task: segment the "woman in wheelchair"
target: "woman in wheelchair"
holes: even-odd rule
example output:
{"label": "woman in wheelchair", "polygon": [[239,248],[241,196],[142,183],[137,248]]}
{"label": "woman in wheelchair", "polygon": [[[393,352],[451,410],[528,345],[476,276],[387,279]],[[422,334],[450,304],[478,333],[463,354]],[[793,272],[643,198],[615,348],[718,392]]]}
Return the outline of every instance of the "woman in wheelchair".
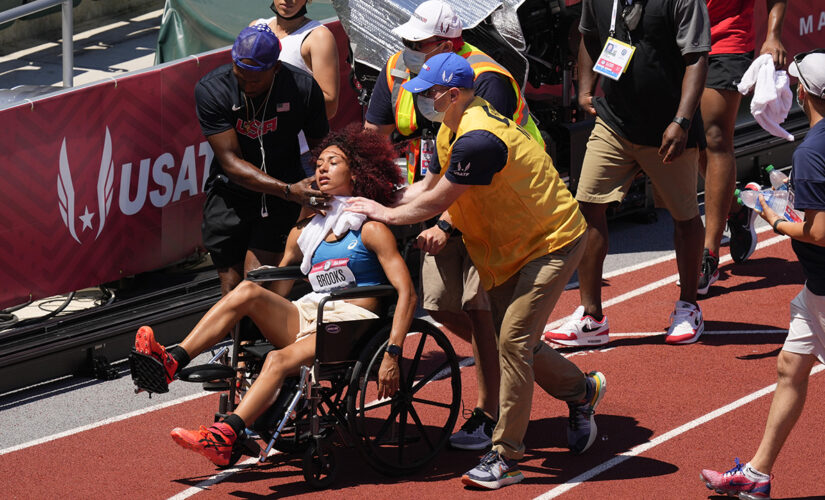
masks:
{"label": "woman in wheelchair", "polygon": [[[401,180],[399,171],[393,162],[395,155],[391,145],[383,136],[355,127],[348,127],[342,131],[331,133],[318,148],[315,177],[319,190],[333,197],[325,211],[300,220],[289,234],[281,266],[301,264],[313,287],[313,292],[292,303],[284,297],[291,290],[292,281],[274,281],[273,291],[246,280],[215,304],[180,344],[167,349],[155,341],[151,327],[141,327],[136,335],[135,350],[158,360],[165,370],[159,377],[169,383],[190,360],[223,339],[232,326],[248,315],[275,349],[268,354],[260,374],[231,415],[209,427],[201,426],[199,430],[172,429],[171,436],[178,444],[201,454],[219,466],[228,464],[233,444],[237,436],[275,402],[278,391],[285,377],[297,373],[301,365],[311,365],[315,356],[315,324],[318,300],[324,292],[341,287],[374,285],[388,282],[397,290],[397,302],[388,344],[402,346],[412,320],[417,298],[407,266],[398,251],[395,238],[386,225],[343,210],[340,197],[355,196],[369,197],[383,204],[391,203],[394,188]],[[347,301],[328,302],[329,314],[338,321],[376,317],[378,298],[364,298]],[[397,356],[384,354],[379,373],[378,397],[391,397],[399,388],[399,370]]]}

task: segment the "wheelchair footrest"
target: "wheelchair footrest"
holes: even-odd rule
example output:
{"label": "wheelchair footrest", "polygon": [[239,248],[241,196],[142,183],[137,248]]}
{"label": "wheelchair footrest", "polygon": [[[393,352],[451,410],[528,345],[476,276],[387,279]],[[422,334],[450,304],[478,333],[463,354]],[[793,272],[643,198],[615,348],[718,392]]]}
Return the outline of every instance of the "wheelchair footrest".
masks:
{"label": "wheelchair footrest", "polygon": [[165,368],[161,362],[155,358],[132,349],[129,358],[130,371],[134,383],[138,388],[151,393],[156,393],[160,394],[168,392],[168,385]]}
{"label": "wheelchair footrest", "polygon": [[[227,385],[226,389],[228,389],[228,379],[233,379],[236,375],[236,369],[230,366],[218,363],[207,363],[209,364],[198,365],[185,368],[179,372],[178,377],[182,380],[189,382],[197,382],[226,381]],[[212,389],[215,390],[225,390],[224,388]]]}

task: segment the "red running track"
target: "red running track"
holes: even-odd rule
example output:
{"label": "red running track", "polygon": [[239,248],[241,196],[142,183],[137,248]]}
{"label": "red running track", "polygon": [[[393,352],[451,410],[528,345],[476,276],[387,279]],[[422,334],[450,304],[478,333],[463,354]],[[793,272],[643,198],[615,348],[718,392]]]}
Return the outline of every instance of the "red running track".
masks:
{"label": "red running track", "polygon": [[[748,262],[736,265],[723,259],[720,280],[700,303],[706,317],[706,333],[696,345],[665,346],[662,335],[678,292],[673,259],[607,278],[603,293],[612,333],[610,344],[595,350],[560,349],[585,371],[597,369],[606,373],[609,387],[596,415],[600,437],[586,454],[576,457],[565,450],[566,406],[537,389],[526,441],[529,450],[521,465],[527,479],[496,494],[466,489],[457,478],[477,463],[479,453],[445,450],[430,467],[413,476],[401,479],[384,477],[370,469],[353,449],[338,449],[338,479],[329,491],[314,492],[304,483],[298,458],[275,455],[269,462],[222,475],[207,460],[174,444],[167,434],[173,426],[194,427],[209,422],[217,406],[217,395],[202,397],[5,454],[0,455],[4,498],[169,498],[279,497],[334,498],[465,498],[505,494],[513,498],[615,499],[660,498],[707,498],[711,495],[698,478],[700,468],[729,469],[735,456],[747,461],[757,448],[772,396],[776,361],[789,321],[788,303],[799,290],[804,277],[787,240],[762,234],[763,245]],[[808,467],[818,470],[825,441],[819,424],[825,412],[825,390],[819,370],[812,375],[807,405],[774,470],[773,498],[825,498],[825,482]],[[570,313],[578,303],[578,291],[565,291],[550,320],[555,321]],[[463,370],[464,400],[471,406],[475,400],[475,375],[472,367]],[[456,349],[461,356],[470,356],[470,347],[457,340]]]}

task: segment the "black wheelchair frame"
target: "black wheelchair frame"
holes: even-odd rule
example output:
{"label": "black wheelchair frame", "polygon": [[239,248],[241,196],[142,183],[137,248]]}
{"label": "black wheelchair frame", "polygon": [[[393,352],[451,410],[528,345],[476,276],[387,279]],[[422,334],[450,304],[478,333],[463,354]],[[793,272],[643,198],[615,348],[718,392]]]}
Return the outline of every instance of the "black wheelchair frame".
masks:
{"label": "black wheelchair frame", "polygon": [[[393,476],[409,474],[425,466],[444,448],[455,424],[461,405],[461,386],[458,359],[446,335],[431,323],[418,318],[413,320],[399,360],[401,378],[399,391],[390,399],[376,400],[377,376],[390,333],[392,317],[324,323],[324,305],[330,301],[369,297],[390,297],[396,293],[391,285],[378,285],[335,290],[321,300],[318,307],[315,361],[311,367],[301,367],[300,374],[285,381],[275,403],[235,442],[229,466],[234,465],[243,455],[258,456],[261,462],[265,461],[273,447],[284,453],[301,453],[304,479],[315,488],[326,488],[334,481],[336,469],[334,434],[339,435],[345,445],[354,446],[371,467],[383,474]],[[208,364],[182,369],[178,378],[193,382],[224,380],[217,388],[228,392],[221,395],[216,421],[231,413],[262,366],[268,352],[275,348],[263,340],[248,341],[247,324],[239,324],[234,335],[231,362],[224,347]],[[305,278],[297,267],[257,269],[248,273],[247,279],[256,282]],[[451,393],[445,394],[429,382],[447,378]],[[262,448],[255,436],[266,444]]]}

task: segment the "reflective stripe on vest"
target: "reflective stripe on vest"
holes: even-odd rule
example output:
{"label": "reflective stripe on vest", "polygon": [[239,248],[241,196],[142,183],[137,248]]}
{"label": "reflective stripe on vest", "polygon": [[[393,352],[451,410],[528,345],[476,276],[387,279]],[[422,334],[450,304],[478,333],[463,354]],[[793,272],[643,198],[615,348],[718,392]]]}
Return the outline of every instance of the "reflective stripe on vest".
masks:
{"label": "reflective stripe on vest", "polygon": [[[400,86],[411,78],[410,73],[403,61],[402,52],[398,51],[389,59],[386,68],[387,82],[393,104],[396,128],[402,136],[410,135],[417,130],[416,116],[412,94]],[[482,51],[465,41],[462,47],[457,54],[465,58],[473,69],[475,79],[481,74],[490,71],[500,74],[509,80],[517,98],[517,107],[512,119],[530,133],[536,141],[544,147],[545,143],[535,123],[529,113],[529,109],[519,86],[510,73],[504,68]]]}

